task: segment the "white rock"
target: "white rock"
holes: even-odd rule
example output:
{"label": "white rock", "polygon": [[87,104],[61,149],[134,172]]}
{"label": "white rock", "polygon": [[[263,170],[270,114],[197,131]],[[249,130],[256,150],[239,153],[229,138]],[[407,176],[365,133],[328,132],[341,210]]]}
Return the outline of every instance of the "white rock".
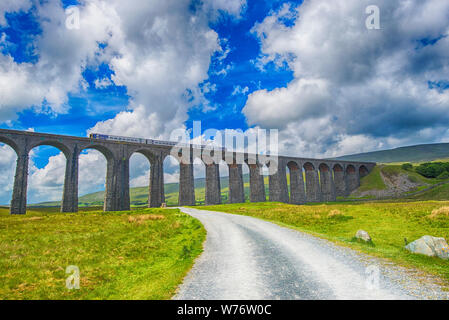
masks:
{"label": "white rock", "polygon": [[409,251],[413,253],[422,254],[428,256],[434,257],[438,257],[445,260],[449,260],[449,246],[444,238],[438,238],[430,236],[425,236],[407,245],[405,248]]}
{"label": "white rock", "polygon": [[366,242],[371,242],[372,239],[371,238],[367,231],[362,230],[358,230],[355,237],[358,239],[362,240]]}

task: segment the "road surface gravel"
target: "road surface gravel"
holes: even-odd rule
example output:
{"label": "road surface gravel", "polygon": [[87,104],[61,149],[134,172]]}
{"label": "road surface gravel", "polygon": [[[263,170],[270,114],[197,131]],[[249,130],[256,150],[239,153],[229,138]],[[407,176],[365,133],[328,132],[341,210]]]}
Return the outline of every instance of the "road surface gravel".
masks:
{"label": "road surface gravel", "polygon": [[200,220],[207,231],[207,239],[204,245],[204,251],[180,287],[174,299],[193,300],[243,300],[356,299],[448,299],[448,293],[443,291],[433,280],[422,276],[415,271],[406,269],[334,244],[329,241],[252,217],[186,208],[179,208],[184,212]]}

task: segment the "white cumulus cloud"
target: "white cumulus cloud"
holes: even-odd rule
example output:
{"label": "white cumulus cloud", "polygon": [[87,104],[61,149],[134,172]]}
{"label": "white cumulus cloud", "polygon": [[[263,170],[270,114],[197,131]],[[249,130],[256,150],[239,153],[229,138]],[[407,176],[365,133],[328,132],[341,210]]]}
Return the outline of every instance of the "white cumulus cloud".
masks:
{"label": "white cumulus cloud", "polygon": [[[309,0],[298,6],[286,4],[253,27],[253,33],[260,41],[262,52],[257,63],[262,66],[273,63],[279,67],[286,65],[293,71],[294,79],[287,87],[269,91],[262,89],[251,94],[243,111],[249,124],[280,129],[282,151],[297,155],[318,156],[332,156],[422,142],[432,142],[443,136],[449,121],[449,91],[430,87],[429,83],[446,82],[449,69],[449,2],[433,0],[428,1],[408,0],[394,1],[378,0],[374,1],[346,0],[327,1]],[[365,9],[369,5],[376,5],[380,8],[381,30],[368,30],[365,25],[366,18]]]}

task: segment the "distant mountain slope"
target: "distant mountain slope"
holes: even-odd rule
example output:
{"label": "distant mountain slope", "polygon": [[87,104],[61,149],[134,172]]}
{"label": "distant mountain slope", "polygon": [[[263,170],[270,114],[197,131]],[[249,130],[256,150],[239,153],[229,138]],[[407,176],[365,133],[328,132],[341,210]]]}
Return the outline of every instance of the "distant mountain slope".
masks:
{"label": "distant mountain slope", "polygon": [[[439,144],[429,144],[403,147],[395,149],[350,155],[335,158],[340,160],[361,161],[365,161],[381,163],[406,162],[421,162],[449,158],[449,143],[443,143]],[[148,187],[130,188],[131,204],[136,206],[145,205],[148,200]],[[104,191],[94,193],[86,195],[79,198],[79,202],[80,206],[102,206],[104,199]],[[178,197],[179,188],[178,183],[165,184],[165,191],[166,201],[168,205],[176,205]],[[196,198],[199,203],[204,202],[205,178],[195,179]],[[227,200],[228,186],[228,177],[221,178],[222,198],[225,202]],[[36,206],[55,207],[60,205],[60,202],[47,202],[37,204],[31,206]],[[246,198],[249,198],[249,176],[247,173],[244,177]]]}
{"label": "distant mountain slope", "polygon": [[366,161],[382,163],[405,162],[420,162],[437,160],[438,159],[449,158],[449,143],[442,143],[440,144],[428,144],[404,147],[395,149],[372,152],[349,155],[336,158],[340,160],[359,161]]}
{"label": "distant mountain slope", "polygon": [[[148,204],[148,187],[136,187],[134,188],[130,188],[130,195],[131,205],[136,206],[142,206]],[[83,207],[102,206],[104,202],[104,190],[79,197],[79,206]],[[167,204],[170,206],[176,205],[178,200],[179,187],[179,183],[170,183],[165,185],[165,196]],[[205,178],[195,179],[195,188],[196,198],[199,203],[204,202],[205,182]],[[223,201],[227,201],[228,194],[229,178],[227,177],[221,177],[220,181]],[[56,207],[60,206],[60,201],[55,201],[53,202],[46,202],[29,205],[33,207]],[[245,194],[248,199],[249,195],[249,175],[245,174],[243,178],[245,185]]]}

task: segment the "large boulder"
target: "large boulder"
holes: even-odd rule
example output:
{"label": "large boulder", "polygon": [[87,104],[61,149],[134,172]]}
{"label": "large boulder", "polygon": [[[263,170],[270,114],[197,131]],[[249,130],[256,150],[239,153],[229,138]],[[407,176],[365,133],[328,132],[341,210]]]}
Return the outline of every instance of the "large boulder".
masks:
{"label": "large boulder", "polygon": [[358,230],[355,237],[360,240],[367,242],[371,242],[372,240],[370,236],[367,231],[362,230]]}
{"label": "large boulder", "polygon": [[407,245],[405,248],[409,251],[413,253],[422,254],[428,256],[434,257],[438,257],[445,260],[449,260],[449,246],[444,238],[438,238],[427,235]]}

